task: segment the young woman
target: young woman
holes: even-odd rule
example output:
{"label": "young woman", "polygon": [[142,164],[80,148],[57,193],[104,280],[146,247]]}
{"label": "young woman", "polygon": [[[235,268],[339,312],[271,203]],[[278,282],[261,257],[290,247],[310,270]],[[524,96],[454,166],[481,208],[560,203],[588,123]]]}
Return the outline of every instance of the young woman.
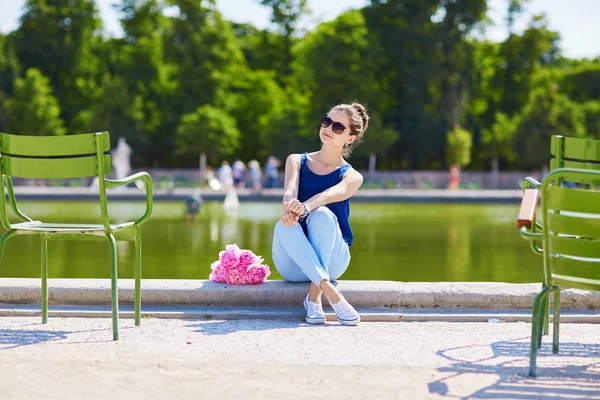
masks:
{"label": "young woman", "polygon": [[349,222],[350,209],[349,200],[363,183],[362,175],[343,159],[350,155],[351,150],[359,144],[367,128],[369,119],[366,110],[360,103],[336,105],[321,121],[319,135],[323,147],[317,152],[290,155],[286,160],[283,203],[285,212],[275,226],[272,253],[275,266],[282,277],[291,282],[311,282],[310,291],[304,301],[307,322],[313,324],[324,324],[325,318],[321,301],[321,294],[326,295],[341,325],[355,325],[360,322],[360,316],[331,282],[337,280],[346,270],[350,261],[349,247],[353,241],[353,235]]}

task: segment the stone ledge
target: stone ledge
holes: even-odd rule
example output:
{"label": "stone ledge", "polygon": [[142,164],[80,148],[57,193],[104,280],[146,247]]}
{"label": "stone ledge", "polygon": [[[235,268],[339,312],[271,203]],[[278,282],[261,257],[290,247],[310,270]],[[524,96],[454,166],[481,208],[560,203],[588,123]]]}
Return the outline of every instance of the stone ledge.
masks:
{"label": "stone ledge", "polygon": [[[338,287],[355,307],[445,309],[531,309],[534,297],[539,292],[541,284],[519,284],[484,282],[405,282],[383,281],[339,281]],[[277,280],[258,285],[231,286],[204,280],[142,280],[142,304],[172,305],[253,306],[299,306],[308,290],[308,283],[291,283]],[[110,303],[110,279],[49,279],[49,304],[98,304],[105,305]],[[0,278],[0,304],[39,304],[41,300],[40,292],[41,280],[37,278]],[[561,309],[600,309],[600,293],[577,290],[565,290],[561,296]],[[132,279],[120,279],[119,284],[120,303],[129,304],[133,302],[134,284]]]}

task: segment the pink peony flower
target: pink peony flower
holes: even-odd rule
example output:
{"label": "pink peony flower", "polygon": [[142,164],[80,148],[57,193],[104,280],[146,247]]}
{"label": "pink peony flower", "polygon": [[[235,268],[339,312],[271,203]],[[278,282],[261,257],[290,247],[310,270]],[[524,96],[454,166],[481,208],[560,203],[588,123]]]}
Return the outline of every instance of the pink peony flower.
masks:
{"label": "pink peony flower", "polygon": [[239,262],[239,257],[241,250],[236,244],[226,245],[226,250],[220,252],[219,257],[220,261],[225,265],[230,268],[234,268],[238,266]]}
{"label": "pink peony flower", "polygon": [[246,268],[251,265],[255,263],[256,255],[250,250],[241,250],[239,254],[239,266],[242,268]]}
{"label": "pink peony flower", "polygon": [[235,244],[231,244],[226,246],[225,250],[219,252],[219,259],[211,264],[211,272],[208,278],[215,282],[225,282],[230,285],[257,284],[263,283],[271,273],[269,266],[262,264],[264,260],[263,258],[254,254],[251,250],[241,249]]}
{"label": "pink peony flower", "polygon": [[258,284],[263,283],[266,279],[271,273],[270,269],[267,265],[253,264],[246,269],[247,281],[251,284]]}
{"label": "pink peony flower", "polygon": [[240,285],[248,283],[246,276],[246,272],[241,269],[231,269],[228,274],[226,280],[227,284],[231,284]]}
{"label": "pink peony flower", "polygon": [[216,282],[226,282],[226,279],[229,272],[229,270],[224,264],[219,261],[215,261],[211,266],[212,271],[210,275],[209,274],[209,279]]}

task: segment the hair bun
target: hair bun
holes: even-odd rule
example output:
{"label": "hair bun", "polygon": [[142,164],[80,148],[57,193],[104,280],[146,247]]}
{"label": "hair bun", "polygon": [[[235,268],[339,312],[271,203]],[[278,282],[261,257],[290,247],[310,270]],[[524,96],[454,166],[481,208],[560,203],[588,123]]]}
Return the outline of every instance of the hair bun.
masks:
{"label": "hair bun", "polygon": [[362,104],[358,103],[352,103],[351,106],[355,109],[356,109],[359,114],[361,117],[363,123],[362,132],[364,133],[366,130],[368,126],[369,117],[366,109]]}

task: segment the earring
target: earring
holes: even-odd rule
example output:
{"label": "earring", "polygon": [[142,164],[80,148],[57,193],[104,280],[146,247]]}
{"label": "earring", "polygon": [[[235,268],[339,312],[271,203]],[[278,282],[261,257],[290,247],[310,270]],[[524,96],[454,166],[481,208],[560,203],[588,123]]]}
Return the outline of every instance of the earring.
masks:
{"label": "earring", "polygon": [[349,144],[347,143],[343,146],[346,148],[350,147],[349,146]]}

